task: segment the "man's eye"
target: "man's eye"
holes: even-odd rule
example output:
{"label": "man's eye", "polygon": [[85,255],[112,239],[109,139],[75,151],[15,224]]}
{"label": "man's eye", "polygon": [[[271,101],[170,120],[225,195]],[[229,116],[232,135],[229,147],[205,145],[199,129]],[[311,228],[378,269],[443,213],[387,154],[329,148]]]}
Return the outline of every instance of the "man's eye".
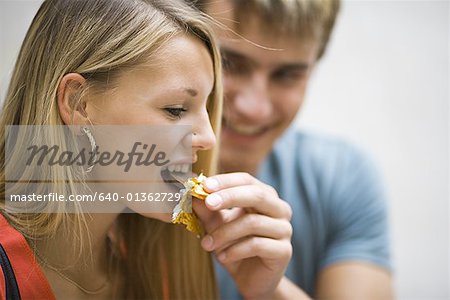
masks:
{"label": "man's eye", "polygon": [[227,59],[224,57],[222,57],[222,66],[224,70],[228,71],[232,70],[235,66],[231,60]]}
{"label": "man's eye", "polygon": [[273,75],[272,77],[276,80],[282,81],[285,80],[295,80],[302,76],[301,75],[299,72],[278,72],[274,74]]}
{"label": "man's eye", "polygon": [[272,76],[271,76],[274,81],[285,83],[294,82],[304,77],[305,73],[304,72],[294,71],[280,71],[273,73]]}
{"label": "man's eye", "polygon": [[180,107],[167,107],[169,108],[165,108],[165,110],[171,117],[180,118],[183,114],[183,113],[187,111],[187,109]]}

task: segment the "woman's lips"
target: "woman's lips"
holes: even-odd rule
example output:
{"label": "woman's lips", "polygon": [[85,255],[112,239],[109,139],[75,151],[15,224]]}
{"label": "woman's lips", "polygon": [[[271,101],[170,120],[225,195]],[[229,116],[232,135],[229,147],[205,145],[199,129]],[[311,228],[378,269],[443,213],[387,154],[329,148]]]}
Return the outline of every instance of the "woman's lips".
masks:
{"label": "woman's lips", "polygon": [[161,177],[164,182],[175,186],[178,188],[183,188],[183,182],[192,176],[192,165],[194,160],[191,158],[188,159],[187,158],[183,159],[177,159],[174,161],[170,161],[169,165],[162,166],[160,173]]}

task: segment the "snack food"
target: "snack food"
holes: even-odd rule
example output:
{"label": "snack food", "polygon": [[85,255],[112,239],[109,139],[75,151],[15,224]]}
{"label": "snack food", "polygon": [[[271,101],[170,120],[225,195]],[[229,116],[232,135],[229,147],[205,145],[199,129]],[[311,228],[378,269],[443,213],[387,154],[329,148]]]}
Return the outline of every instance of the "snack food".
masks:
{"label": "snack food", "polygon": [[198,218],[192,210],[192,196],[204,201],[209,194],[203,188],[203,181],[207,178],[202,173],[198,177],[190,178],[185,182],[183,184],[185,189],[179,190],[182,194],[181,200],[175,207],[172,214],[172,224],[182,224],[186,225],[186,229],[194,233],[199,237],[203,235],[204,231],[198,219]]}

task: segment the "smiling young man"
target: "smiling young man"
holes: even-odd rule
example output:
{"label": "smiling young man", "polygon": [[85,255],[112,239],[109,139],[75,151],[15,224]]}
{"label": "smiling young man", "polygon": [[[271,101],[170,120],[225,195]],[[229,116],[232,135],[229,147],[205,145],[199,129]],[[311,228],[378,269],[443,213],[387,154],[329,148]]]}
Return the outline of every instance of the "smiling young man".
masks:
{"label": "smiling young man", "polygon": [[[273,298],[298,299],[346,299],[388,299],[392,298],[386,205],[383,190],[374,167],[363,153],[354,147],[338,139],[306,133],[296,129],[292,123],[303,103],[306,88],[313,69],[324,53],[339,9],[339,2],[330,0],[210,0],[194,2],[198,7],[220,23],[216,28],[223,58],[224,78],[224,105],[221,144],[220,168],[223,173],[246,172],[274,188],[281,199],[289,203],[292,209],[292,258]],[[218,265],[222,299],[237,299],[241,287],[235,285],[225,270]],[[247,235],[266,237],[264,233],[259,233],[255,222],[246,230]],[[253,197],[269,197],[260,194]],[[220,235],[225,235],[225,226]],[[237,226],[227,226],[236,230]]]}

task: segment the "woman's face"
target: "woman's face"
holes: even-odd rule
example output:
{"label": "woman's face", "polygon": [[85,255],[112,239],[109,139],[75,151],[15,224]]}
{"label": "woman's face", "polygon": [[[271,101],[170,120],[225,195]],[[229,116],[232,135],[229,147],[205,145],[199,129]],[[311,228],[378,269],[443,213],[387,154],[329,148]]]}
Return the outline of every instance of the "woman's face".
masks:
{"label": "woman's face", "polygon": [[[194,163],[197,159],[197,151],[210,149],[216,144],[215,136],[211,126],[206,105],[214,84],[214,72],[212,59],[205,45],[197,38],[185,35],[178,35],[165,44],[151,60],[159,63],[151,66],[143,65],[125,72],[118,78],[114,88],[104,93],[90,95],[85,108],[86,114],[93,125],[147,125],[151,126],[172,125],[167,128],[177,128],[177,125],[190,125],[193,134],[189,133],[190,144],[188,163]],[[171,215],[167,213],[142,213],[134,207],[131,202],[126,202],[128,207],[146,216],[170,222]],[[178,139],[168,134],[154,132],[153,137],[157,140]],[[171,141],[175,144],[181,141]],[[155,141],[148,141],[149,145]]]}
{"label": "woman's face", "polygon": [[209,96],[212,91],[214,82],[214,75],[212,59],[205,45],[195,37],[181,35],[173,38],[161,48],[155,58],[159,63],[155,66],[142,66],[126,72],[120,76],[114,89],[91,99],[86,105],[86,112],[90,120],[94,124],[135,125],[191,125],[195,135],[192,140],[192,152],[195,158],[196,151],[210,149],[215,143],[215,137],[210,123],[206,105]]}

